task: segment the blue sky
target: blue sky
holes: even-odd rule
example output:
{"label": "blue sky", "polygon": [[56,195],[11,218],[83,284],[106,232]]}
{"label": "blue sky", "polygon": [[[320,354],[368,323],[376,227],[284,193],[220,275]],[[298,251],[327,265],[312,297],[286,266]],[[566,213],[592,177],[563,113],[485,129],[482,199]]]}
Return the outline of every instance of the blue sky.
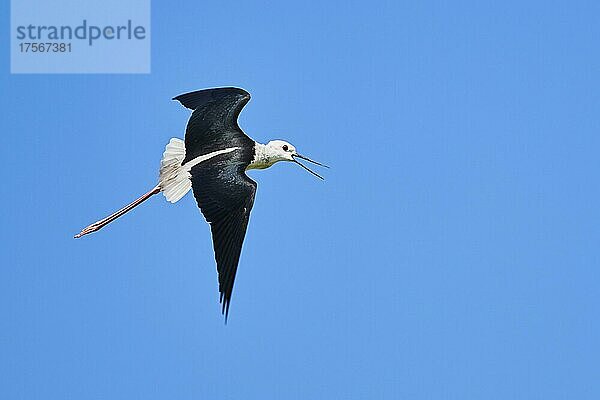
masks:
{"label": "blue sky", "polygon": [[[6,39],[2,43],[0,76],[3,143],[0,296],[0,397],[10,399],[240,399],[372,398],[449,399],[595,399],[599,397],[599,214],[598,207],[600,64],[598,2],[474,2],[330,2],[320,5],[301,2],[249,2],[234,4],[189,1],[176,3],[154,2],[152,9],[152,73],[148,75],[11,75]],[[228,326],[219,312],[217,286],[209,230],[190,195],[174,206],[157,197],[99,233],[77,241],[71,238],[80,228],[133,199],[155,185],[160,156],[169,138],[182,136],[189,113],[170,98],[201,87],[242,86],[254,95],[241,117],[241,126],[255,140],[286,139],[309,156],[332,165],[323,183],[292,164],[249,173],[259,186],[236,282]],[[0,7],[4,22],[9,22],[6,1]]]}

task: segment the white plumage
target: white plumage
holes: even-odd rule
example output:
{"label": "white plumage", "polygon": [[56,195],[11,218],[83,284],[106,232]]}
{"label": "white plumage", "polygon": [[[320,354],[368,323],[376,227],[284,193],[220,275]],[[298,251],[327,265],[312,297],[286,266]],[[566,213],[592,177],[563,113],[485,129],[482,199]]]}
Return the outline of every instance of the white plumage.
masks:
{"label": "white plumage", "polygon": [[183,140],[176,138],[172,138],[167,145],[162,157],[159,172],[159,185],[163,194],[168,202],[174,203],[181,199],[191,188],[190,174],[188,168],[183,168],[183,163],[185,156],[185,145]]}
{"label": "white plumage", "polygon": [[185,158],[185,145],[184,141],[178,138],[172,138],[167,145],[163,154],[159,171],[159,187],[168,202],[174,203],[181,199],[192,188],[190,170],[196,165],[218,155],[232,152],[240,147],[232,147],[216,151],[203,155],[197,157],[182,165]]}

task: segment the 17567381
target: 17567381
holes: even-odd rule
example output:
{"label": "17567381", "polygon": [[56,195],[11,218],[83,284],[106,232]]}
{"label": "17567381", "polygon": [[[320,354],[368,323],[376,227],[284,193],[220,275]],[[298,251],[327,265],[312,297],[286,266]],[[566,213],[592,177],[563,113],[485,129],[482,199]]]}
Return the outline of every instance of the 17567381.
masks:
{"label": "17567381", "polygon": [[71,53],[71,42],[20,42],[19,45],[19,49],[21,53]]}

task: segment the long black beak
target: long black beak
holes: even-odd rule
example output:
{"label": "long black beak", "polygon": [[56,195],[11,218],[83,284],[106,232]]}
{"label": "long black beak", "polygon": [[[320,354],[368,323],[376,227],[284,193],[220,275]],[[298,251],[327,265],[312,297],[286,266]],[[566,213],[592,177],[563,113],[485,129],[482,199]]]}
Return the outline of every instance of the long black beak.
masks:
{"label": "long black beak", "polygon": [[325,179],[320,175],[298,161],[297,162],[296,157],[307,161],[316,165],[318,165],[322,167],[329,168],[329,166],[323,164],[310,159],[307,157],[303,156],[299,154],[293,154],[292,157],[295,163],[296,163],[309,172],[315,176],[323,180]]}

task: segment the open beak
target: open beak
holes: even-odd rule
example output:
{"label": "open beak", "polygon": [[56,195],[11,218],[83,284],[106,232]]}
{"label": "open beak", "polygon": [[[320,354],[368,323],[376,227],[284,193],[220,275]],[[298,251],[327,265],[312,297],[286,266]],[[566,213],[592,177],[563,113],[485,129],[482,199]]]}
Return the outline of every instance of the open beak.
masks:
{"label": "open beak", "polygon": [[294,162],[315,176],[323,180],[325,179],[320,175],[313,171],[309,168],[301,163],[296,159],[296,157],[322,167],[329,168],[329,166],[323,164],[310,159],[307,157],[303,156],[299,154],[293,154],[292,157]]}

